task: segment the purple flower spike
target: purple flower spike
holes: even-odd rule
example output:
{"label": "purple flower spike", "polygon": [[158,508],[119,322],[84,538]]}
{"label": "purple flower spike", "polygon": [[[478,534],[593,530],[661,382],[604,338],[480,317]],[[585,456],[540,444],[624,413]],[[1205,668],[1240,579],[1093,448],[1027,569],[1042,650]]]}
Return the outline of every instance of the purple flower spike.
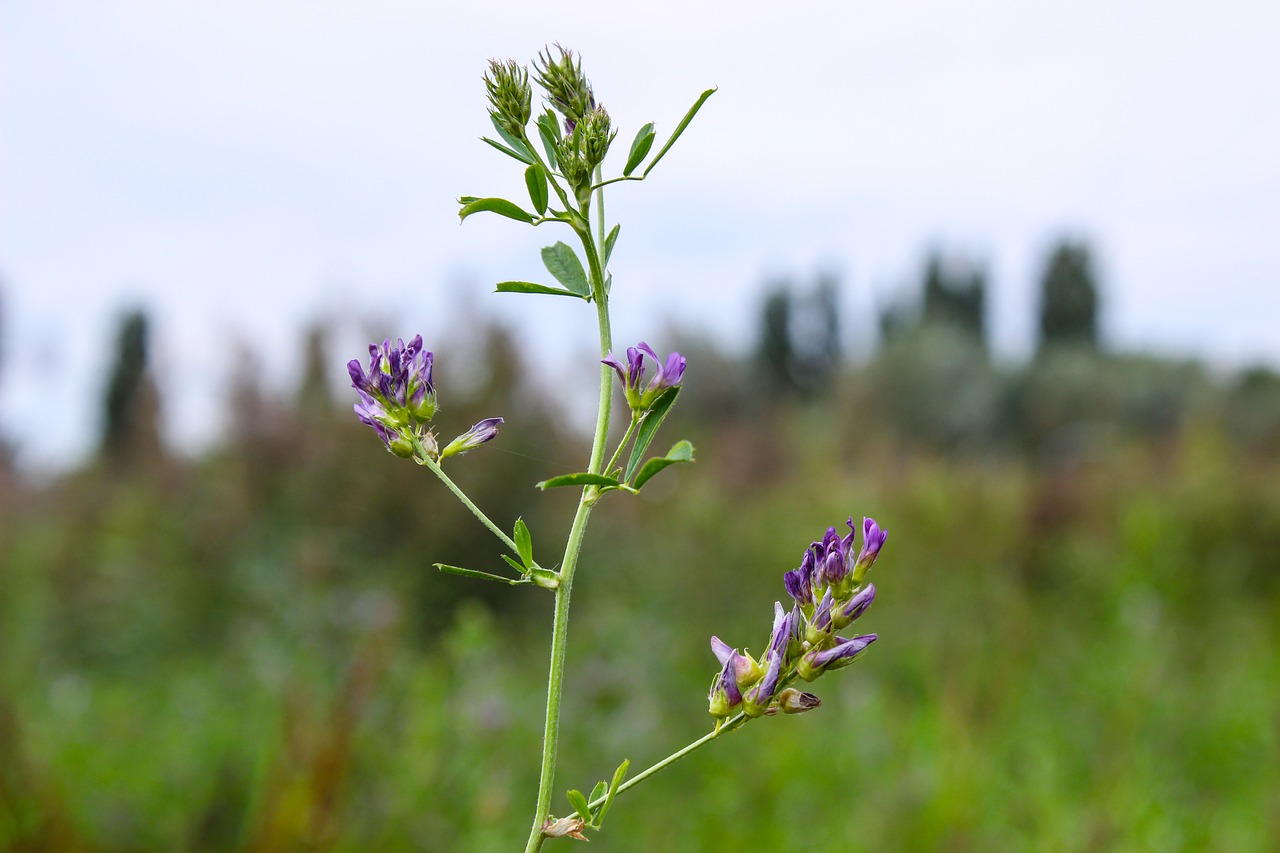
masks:
{"label": "purple flower spike", "polygon": [[[664,363],[653,349],[645,342],[641,342],[636,346],[627,348],[627,366],[611,352],[601,361],[616,372],[623,386],[631,410],[639,412],[647,411],[667,389],[677,386],[681,383],[686,364],[686,359],[677,352],[672,352]],[[654,363],[655,373],[648,385],[643,386],[646,370],[645,361],[646,357]]]}
{"label": "purple flower spike", "polygon": [[[367,425],[381,424],[386,430],[398,435],[401,429],[412,426],[412,420],[429,421],[436,410],[435,391],[432,378],[433,354],[424,349],[421,335],[415,335],[407,345],[401,338],[393,346],[389,340],[369,346],[370,358],[367,372],[357,359],[347,363],[352,385],[360,394],[362,402],[356,408],[357,416]],[[379,436],[394,450],[394,438],[389,440],[384,430],[379,430]],[[409,441],[401,437],[407,447]]]}
{"label": "purple flower spike", "polygon": [[442,460],[452,455],[464,453],[493,439],[498,433],[497,426],[503,422],[503,418],[487,418],[474,425],[471,429],[457,437],[441,451],[440,458]]}

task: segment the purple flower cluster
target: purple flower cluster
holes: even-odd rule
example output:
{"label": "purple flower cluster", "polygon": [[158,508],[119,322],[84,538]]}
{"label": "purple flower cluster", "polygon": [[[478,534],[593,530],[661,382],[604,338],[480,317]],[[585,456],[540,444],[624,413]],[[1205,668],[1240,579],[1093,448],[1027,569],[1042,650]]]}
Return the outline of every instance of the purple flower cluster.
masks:
{"label": "purple flower cluster", "polygon": [[784,584],[795,605],[788,611],[777,601],[769,644],[759,659],[729,646],[717,637],[711,637],[711,649],[722,666],[709,691],[709,712],[720,719],[740,710],[750,717],[778,713],[799,713],[821,704],[816,696],[786,686],[797,678],[811,682],[824,672],[852,664],[877,637],[874,633],[847,638],[837,635],[865,612],[875,598],[874,584],[862,584],[867,571],[875,561],[888,535],[872,518],[864,519],[861,551],[854,550],[857,527],[849,517],[850,533],[842,538],[834,527],[807,549],[798,568],[784,574]]}
{"label": "purple flower cluster", "polygon": [[494,438],[502,418],[490,418],[479,422],[440,451],[433,434],[424,427],[433,417],[438,407],[432,373],[434,357],[432,351],[425,350],[421,335],[416,335],[407,343],[399,338],[394,345],[388,340],[369,346],[370,358],[367,370],[355,359],[348,362],[348,372],[360,399],[353,407],[358,419],[373,429],[391,452],[403,457],[414,456],[419,446],[433,460],[464,452]]}
{"label": "purple flower cluster", "polygon": [[[623,365],[619,359],[611,353],[600,361],[616,372],[623,386],[627,401],[633,411],[640,412],[647,411],[665,391],[681,383],[686,364],[686,359],[677,352],[672,352],[664,363],[650,346],[642,341],[637,346],[626,349],[627,365]],[[646,355],[654,364],[656,372],[651,380],[645,385],[646,366],[645,361]]]}

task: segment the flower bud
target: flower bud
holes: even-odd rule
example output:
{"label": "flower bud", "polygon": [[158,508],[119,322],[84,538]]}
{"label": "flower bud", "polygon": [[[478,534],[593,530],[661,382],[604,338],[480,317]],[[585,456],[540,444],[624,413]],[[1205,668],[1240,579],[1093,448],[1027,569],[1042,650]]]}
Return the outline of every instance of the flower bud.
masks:
{"label": "flower bud", "polygon": [[581,131],[580,150],[586,163],[593,169],[602,163],[617,132],[611,130],[611,119],[603,106],[598,106],[585,115],[578,130],[575,130],[575,139]]}
{"label": "flower bud", "polygon": [[709,712],[714,716],[723,718],[731,715],[741,703],[743,698],[736,679],[736,661],[738,653],[732,650],[725,661],[721,671],[713,680],[709,694]]}
{"label": "flower bud", "polygon": [[503,130],[517,138],[523,138],[531,113],[532,90],[529,83],[527,70],[512,60],[505,62],[491,60],[484,81],[490,105],[490,115]]}
{"label": "flower bud", "polygon": [[858,556],[853,575],[855,583],[861,583],[867,571],[874,563],[887,537],[887,531],[882,529],[873,519],[866,517],[863,524],[863,546]]}
{"label": "flower bud", "polygon": [[447,445],[440,454],[440,459],[442,460],[456,454],[464,453],[489,441],[496,437],[498,425],[504,422],[502,418],[487,418],[475,424],[466,432],[458,436]]}
{"label": "flower bud", "polygon": [[869,584],[847,601],[837,606],[833,612],[832,623],[837,631],[846,627],[860,616],[873,602],[875,595],[875,589],[874,584]]}
{"label": "flower bud", "polygon": [[851,639],[837,638],[834,646],[828,649],[815,648],[803,655],[797,662],[796,671],[804,681],[812,681],[828,669],[835,670],[853,663],[877,637],[876,633],[856,637]]}
{"label": "flower bud", "polygon": [[786,688],[778,694],[776,705],[786,714],[799,714],[821,706],[821,700],[814,694],[797,690],[793,688]]}
{"label": "flower bud", "polygon": [[595,99],[589,83],[582,72],[580,60],[570,51],[557,45],[558,57],[553,59],[549,49],[539,54],[534,63],[537,83],[546,91],[549,103],[565,117],[567,132],[573,132],[575,124],[581,121],[586,114],[595,107]]}

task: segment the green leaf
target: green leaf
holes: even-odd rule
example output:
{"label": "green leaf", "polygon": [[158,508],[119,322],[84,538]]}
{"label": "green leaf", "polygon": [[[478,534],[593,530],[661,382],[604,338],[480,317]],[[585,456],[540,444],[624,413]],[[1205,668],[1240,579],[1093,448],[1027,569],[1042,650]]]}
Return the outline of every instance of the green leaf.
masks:
{"label": "green leaf", "polygon": [[457,200],[459,204],[465,205],[480,200],[478,197],[468,196],[462,196]]}
{"label": "green leaf", "polygon": [[623,176],[629,176],[640,164],[651,148],[655,137],[654,124],[651,122],[644,125],[637,134],[632,144],[623,172]]}
{"label": "green leaf", "polygon": [[703,92],[696,102],[686,114],[678,125],[670,138],[644,171],[643,176],[647,176],[676,141],[708,98],[717,91],[716,87]]}
{"label": "green leaf", "polygon": [[629,760],[624,760],[617,769],[612,779],[606,799],[597,812],[594,819],[594,824],[597,829],[601,826],[604,818],[622,782],[625,778],[629,765]]}
{"label": "green leaf", "polygon": [[487,137],[481,137],[482,140],[503,153],[526,164],[533,162],[533,158],[520,153],[494,140]]}
{"label": "green leaf", "polygon": [[527,223],[531,223],[533,219],[532,215],[510,201],[499,198],[481,198],[464,204],[459,213],[460,219],[464,220],[470,215],[480,212],[494,212],[506,217]]}
{"label": "green leaf", "polygon": [[551,488],[570,486],[588,486],[592,485],[606,487],[619,488],[622,484],[616,479],[602,475],[582,472],[558,476],[538,483],[536,487],[543,490]]}
{"label": "green leaf", "polygon": [[587,799],[579,790],[569,790],[567,795],[570,804],[578,815],[585,821],[591,821],[591,814]]}
{"label": "green leaf", "polygon": [[442,572],[462,576],[496,581],[511,585],[529,583],[523,578],[514,579],[485,572],[438,563],[432,565]]}
{"label": "green leaf", "polygon": [[599,799],[607,793],[608,788],[607,783],[602,780],[597,783],[588,799],[593,802]]}
{"label": "green leaf", "polygon": [[539,215],[545,214],[548,202],[548,191],[547,176],[540,164],[534,163],[526,169],[525,176],[526,184],[534,207]]}
{"label": "green leaf", "polygon": [[637,431],[636,439],[631,452],[623,479],[629,482],[638,468],[642,458],[668,411],[675,402],[681,386],[677,386],[669,389],[661,395],[650,410],[645,415]]}
{"label": "green leaf", "polygon": [[542,248],[541,255],[547,270],[569,290],[585,298],[591,296],[591,289],[583,265],[572,248],[563,242],[558,242],[553,246]]}
{"label": "green leaf", "polygon": [[521,154],[523,158],[527,158],[524,162],[534,162],[534,158],[531,151],[523,141],[509,133],[501,126],[496,117],[491,114],[490,119],[496,131],[501,137],[512,149]]}
{"label": "green leaf", "polygon": [[526,567],[532,568],[534,564],[532,550],[531,533],[522,518],[517,518],[514,527],[514,538],[518,554]]}
{"label": "green leaf", "polygon": [[632,487],[638,490],[653,476],[670,465],[680,463],[688,463],[693,461],[693,447],[690,442],[683,440],[672,447],[665,457],[657,457],[649,459],[639,470]]}
{"label": "green leaf", "polygon": [[528,282],[518,281],[499,282],[496,286],[496,292],[534,293],[565,296],[583,299],[587,298],[576,293],[560,288]]}
{"label": "green leaf", "polygon": [[620,223],[615,225],[606,237],[604,249],[605,250],[604,265],[606,268],[609,263],[613,249],[620,232]]}
{"label": "green leaf", "polygon": [[560,140],[557,120],[551,111],[547,110],[543,115],[539,116],[536,123],[538,128],[539,135],[547,155],[549,165],[553,169],[559,169],[557,153]]}
{"label": "green leaf", "polygon": [[529,570],[507,554],[500,554],[500,557],[515,570],[523,575],[529,575]]}

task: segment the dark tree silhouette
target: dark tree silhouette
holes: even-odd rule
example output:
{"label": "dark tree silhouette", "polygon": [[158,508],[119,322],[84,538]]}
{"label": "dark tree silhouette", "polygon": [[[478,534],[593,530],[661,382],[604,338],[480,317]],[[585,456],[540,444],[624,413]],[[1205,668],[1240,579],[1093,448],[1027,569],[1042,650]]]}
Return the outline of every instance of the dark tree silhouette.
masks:
{"label": "dark tree silhouette", "polygon": [[158,395],[148,369],[148,349],[149,325],[145,313],[138,308],[122,317],[116,339],[115,357],[108,381],[104,402],[104,415],[101,447],[104,455],[114,461],[128,460],[159,449],[158,412]]}
{"label": "dark tree silhouette", "polygon": [[1090,252],[1086,244],[1061,241],[1050,254],[1040,284],[1039,328],[1040,334],[1039,349],[1056,344],[1076,344],[1096,348],[1098,344],[1099,292]]}

